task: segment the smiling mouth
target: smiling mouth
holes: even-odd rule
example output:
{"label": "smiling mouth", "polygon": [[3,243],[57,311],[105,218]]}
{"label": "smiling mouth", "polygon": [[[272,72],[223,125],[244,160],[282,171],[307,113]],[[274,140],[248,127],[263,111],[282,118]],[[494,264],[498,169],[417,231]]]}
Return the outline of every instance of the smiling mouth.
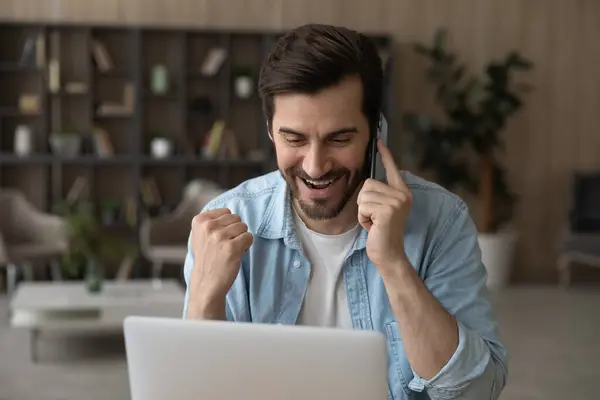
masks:
{"label": "smiling mouth", "polygon": [[301,178],[301,179],[305,184],[305,185],[311,189],[325,189],[332,185],[336,181],[340,178],[338,177],[335,178],[327,180],[312,180]]}

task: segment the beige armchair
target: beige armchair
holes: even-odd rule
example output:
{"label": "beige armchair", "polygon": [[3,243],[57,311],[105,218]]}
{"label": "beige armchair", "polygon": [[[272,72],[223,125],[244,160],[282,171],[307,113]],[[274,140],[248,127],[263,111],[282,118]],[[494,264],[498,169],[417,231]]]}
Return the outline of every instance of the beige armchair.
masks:
{"label": "beige armchair", "polygon": [[60,276],[58,260],[67,249],[68,245],[64,220],[58,216],[41,212],[30,203],[20,191],[13,189],[0,189],[0,267],[7,268],[7,291],[10,295],[16,287],[18,271],[22,270],[24,278],[28,280],[33,280],[33,264],[37,262],[48,263],[52,266],[53,278]]}
{"label": "beige armchair", "polygon": [[192,218],[197,215],[208,202],[223,192],[222,189],[208,182],[200,182],[194,190],[188,190],[182,201],[172,213],[151,218],[144,218],[140,228],[140,238],[141,254],[152,263],[152,278],[160,279],[164,265],[176,265],[180,269],[185,261]]}

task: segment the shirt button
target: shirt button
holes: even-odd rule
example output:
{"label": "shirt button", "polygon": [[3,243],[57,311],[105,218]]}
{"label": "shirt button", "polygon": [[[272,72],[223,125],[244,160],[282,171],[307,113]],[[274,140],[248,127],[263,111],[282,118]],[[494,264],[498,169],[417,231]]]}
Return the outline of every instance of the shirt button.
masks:
{"label": "shirt button", "polygon": [[300,263],[300,262],[296,260],[296,261],[293,262],[294,269],[295,268],[299,268],[301,264]]}

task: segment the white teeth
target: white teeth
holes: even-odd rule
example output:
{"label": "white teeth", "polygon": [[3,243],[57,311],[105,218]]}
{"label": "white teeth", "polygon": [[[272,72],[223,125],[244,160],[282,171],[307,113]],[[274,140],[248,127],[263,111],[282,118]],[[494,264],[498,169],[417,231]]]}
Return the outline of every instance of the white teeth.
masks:
{"label": "white teeth", "polygon": [[309,180],[303,179],[308,186],[314,189],[325,189],[335,181],[335,179],[330,180],[326,181],[319,181]]}
{"label": "white teeth", "polygon": [[310,184],[319,186],[331,184],[333,181],[334,180],[325,181],[321,181],[305,180]]}

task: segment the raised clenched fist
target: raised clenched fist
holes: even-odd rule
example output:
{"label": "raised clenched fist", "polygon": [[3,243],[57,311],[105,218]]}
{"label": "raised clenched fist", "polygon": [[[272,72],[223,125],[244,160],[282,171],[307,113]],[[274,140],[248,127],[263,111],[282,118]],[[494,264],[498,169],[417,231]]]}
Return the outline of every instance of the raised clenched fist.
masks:
{"label": "raised clenched fist", "polygon": [[239,217],[226,208],[220,208],[203,212],[193,218],[191,230],[191,246],[194,258],[194,263],[190,280],[190,291],[188,313],[191,317],[212,317],[206,314],[218,314],[219,317],[223,317],[225,300],[226,295],[236,278],[238,274],[242,257],[253,243],[253,237],[247,226]]}

